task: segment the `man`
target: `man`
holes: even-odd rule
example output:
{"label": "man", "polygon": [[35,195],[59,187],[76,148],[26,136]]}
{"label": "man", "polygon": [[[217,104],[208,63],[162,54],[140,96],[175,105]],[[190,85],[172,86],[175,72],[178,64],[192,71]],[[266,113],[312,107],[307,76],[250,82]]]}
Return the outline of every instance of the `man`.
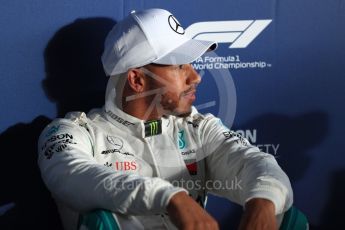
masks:
{"label": "man", "polygon": [[[90,111],[87,116],[84,112],[75,112],[67,114],[65,118],[55,120],[42,132],[39,142],[39,164],[43,179],[56,200],[66,229],[75,229],[79,214],[96,209],[105,209],[111,211],[119,227],[123,229],[211,229],[219,229],[216,221],[202,208],[208,191],[243,205],[244,211],[240,229],[274,229],[278,227],[276,216],[287,210],[292,204],[292,193],[289,180],[271,155],[260,152],[258,148],[251,146],[248,141],[223,126],[219,119],[210,114],[200,115],[192,105],[195,98],[196,88],[201,79],[190,64],[207,51],[217,48],[214,42],[194,40],[186,36],[183,29],[171,13],[161,9],[150,9],[138,12],[133,12],[110,31],[106,40],[102,61],[106,73],[110,76],[106,93],[106,102],[104,108]],[[238,186],[234,188],[229,186],[235,181]],[[214,186],[216,181],[222,187]]]}

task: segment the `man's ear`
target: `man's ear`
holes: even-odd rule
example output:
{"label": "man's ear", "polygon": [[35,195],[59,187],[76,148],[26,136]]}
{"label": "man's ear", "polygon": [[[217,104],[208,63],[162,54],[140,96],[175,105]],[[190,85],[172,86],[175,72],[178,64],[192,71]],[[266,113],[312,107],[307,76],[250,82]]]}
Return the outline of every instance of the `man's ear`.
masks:
{"label": "man's ear", "polygon": [[144,91],[145,85],[145,76],[143,72],[138,69],[130,69],[127,73],[127,75],[128,83],[132,90],[138,93],[140,93]]}

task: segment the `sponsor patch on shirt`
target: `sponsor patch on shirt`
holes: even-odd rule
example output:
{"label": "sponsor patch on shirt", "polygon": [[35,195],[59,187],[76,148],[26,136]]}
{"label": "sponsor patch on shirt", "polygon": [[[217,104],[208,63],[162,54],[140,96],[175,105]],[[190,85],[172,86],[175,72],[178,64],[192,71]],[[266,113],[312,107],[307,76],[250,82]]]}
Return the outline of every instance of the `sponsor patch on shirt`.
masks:
{"label": "sponsor patch on shirt", "polygon": [[183,151],[182,150],[181,155],[186,156],[191,155],[191,154],[195,155],[196,151],[195,149],[190,149],[192,150]]}
{"label": "sponsor patch on shirt", "polygon": [[111,167],[118,171],[133,171],[137,170],[138,166],[136,161],[116,161],[112,163],[106,162],[104,165],[104,166],[109,167]]}
{"label": "sponsor patch on shirt", "polygon": [[180,150],[182,150],[186,148],[187,148],[187,142],[185,136],[185,132],[184,130],[180,130],[178,133],[178,146]]}
{"label": "sponsor patch on shirt", "polygon": [[192,160],[185,160],[185,163],[188,170],[191,176],[192,175],[197,175],[197,163],[195,159],[190,159]]}
{"label": "sponsor patch on shirt", "polygon": [[233,131],[225,131],[227,132],[223,132],[224,137],[225,135],[225,140],[227,140],[231,138],[235,137],[239,138],[236,140],[234,141],[237,141],[235,142],[244,146],[248,146],[248,141],[239,134]]}
{"label": "sponsor patch on shirt", "polygon": [[126,120],[115,114],[109,110],[106,111],[106,112],[112,119],[121,124],[127,127],[131,125],[135,125],[134,124]]}
{"label": "sponsor patch on shirt", "polygon": [[157,135],[162,133],[162,121],[160,120],[153,120],[144,123],[145,127],[145,137],[147,137]]}
{"label": "sponsor patch on shirt", "polygon": [[114,153],[117,153],[122,154],[128,156],[134,156],[134,154],[127,152],[123,152],[118,149],[107,149],[109,150],[104,150],[100,153],[103,155],[106,155]]}
{"label": "sponsor patch on shirt", "polygon": [[47,159],[51,159],[55,153],[58,153],[63,151],[64,150],[69,149],[67,148],[71,145],[77,144],[73,139],[73,135],[72,135],[68,133],[61,133],[63,134],[54,135],[49,138],[44,144],[41,148],[41,151],[44,151],[44,155]]}

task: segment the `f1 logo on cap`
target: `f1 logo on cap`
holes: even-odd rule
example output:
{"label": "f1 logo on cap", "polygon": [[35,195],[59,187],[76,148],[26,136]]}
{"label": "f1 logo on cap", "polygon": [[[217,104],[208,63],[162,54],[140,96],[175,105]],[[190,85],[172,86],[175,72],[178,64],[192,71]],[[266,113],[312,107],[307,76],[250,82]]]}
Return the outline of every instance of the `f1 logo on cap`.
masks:
{"label": "f1 logo on cap", "polygon": [[178,21],[173,15],[170,15],[168,18],[168,22],[173,31],[174,31],[179,34],[181,34],[181,35],[185,33],[184,29]]}

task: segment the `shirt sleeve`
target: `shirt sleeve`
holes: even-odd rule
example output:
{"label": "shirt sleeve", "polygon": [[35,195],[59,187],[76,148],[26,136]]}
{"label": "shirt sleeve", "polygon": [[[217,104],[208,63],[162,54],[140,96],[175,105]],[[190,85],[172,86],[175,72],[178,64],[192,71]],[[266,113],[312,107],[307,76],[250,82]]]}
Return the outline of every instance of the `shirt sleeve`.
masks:
{"label": "shirt sleeve", "polygon": [[293,199],[293,193],[289,179],[282,169],[281,169],[273,155],[262,152],[256,147],[252,146],[247,140],[238,134],[224,126],[219,119],[211,115],[207,115],[200,126],[200,140],[206,156],[206,186],[209,192],[225,197],[243,206],[248,201],[253,198],[264,198],[273,202],[275,206],[276,214],[279,214],[285,211],[292,205]]}
{"label": "shirt sleeve", "polygon": [[59,119],[54,121],[44,129],[40,136],[38,146],[38,163],[43,180],[54,197],[78,212],[87,211],[97,208],[101,208],[124,214],[152,214],[164,212],[171,197],[176,193],[185,190],[174,186],[168,182],[162,179],[125,174],[112,170],[97,162],[93,156],[93,142],[87,130],[75,123],[67,119]]}

